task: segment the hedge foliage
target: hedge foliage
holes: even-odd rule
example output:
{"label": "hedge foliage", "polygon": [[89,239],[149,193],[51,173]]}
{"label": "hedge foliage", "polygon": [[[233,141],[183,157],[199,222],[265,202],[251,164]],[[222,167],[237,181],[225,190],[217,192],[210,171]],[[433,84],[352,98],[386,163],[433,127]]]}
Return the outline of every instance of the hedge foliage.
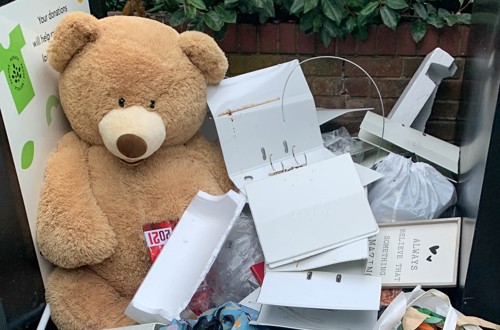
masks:
{"label": "hedge foliage", "polygon": [[[333,38],[343,38],[346,34],[350,34],[357,38],[362,40],[367,38],[369,26],[375,24],[383,24],[394,30],[403,21],[411,21],[411,33],[414,40],[418,42],[424,37],[429,26],[440,28],[457,24],[470,24],[470,6],[474,0],[142,0],[148,13],[163,12],[170,13],[169,23],[173,26],[178,26],[187,22],[188,29],[201,30],[208,28],[214,31],[216,39],[222,39],[225,35],[227,24],[240,22],[263,23],[271,21],[296,21],[304,33],[317,33],[323,44],[327,47]],[[106,0],[108,10],[122,10],[126,0]]]}

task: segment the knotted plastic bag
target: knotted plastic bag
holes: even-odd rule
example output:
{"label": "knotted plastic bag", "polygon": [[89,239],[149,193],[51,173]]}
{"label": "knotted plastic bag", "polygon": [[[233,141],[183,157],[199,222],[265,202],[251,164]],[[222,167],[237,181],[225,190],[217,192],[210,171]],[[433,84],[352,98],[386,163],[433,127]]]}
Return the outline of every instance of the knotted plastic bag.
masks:
{"label": "knotted plastic bag", "polygon": [[377,164],[376,171],[385,175],[370,187],[368,197],[373,214],[378,222],[392,222],[402,220],[421,220],[438,218],[447,208],[455,204],[457,199],[454,185],[449,181],[431,165],[421,162],[414,162],[410,159],[391,153],[381,162]]}

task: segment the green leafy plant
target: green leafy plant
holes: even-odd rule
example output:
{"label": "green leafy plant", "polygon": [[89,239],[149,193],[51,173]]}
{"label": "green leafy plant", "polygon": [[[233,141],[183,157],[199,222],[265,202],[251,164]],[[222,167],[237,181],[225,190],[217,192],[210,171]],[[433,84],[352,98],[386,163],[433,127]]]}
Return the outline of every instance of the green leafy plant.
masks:
{"label": "green leafy plant", "polygon": [[[411,33],[414,40],[418,43],[425,35],[429,26],[440,28],[457,24],[470,24],[470,7],[474,0],[144,0],[144,4],[148,12],[152,13],[160,11],[170,13],[169,23],[173,26],[178,26],[187,22],[188,29],[203,30],[207,27],[215,32],[215,37],[220,40],[225,35],[227,24],[241,22],[264,23],[270,21],[296,21],[304,33],[317,33],[324,46],[327,47],[333,38],[342,38],[347,34],[351,34],[355,37],[362,40],[367,38],[369,25],[378,24],[383,24],[394,30],[403,21],[411,21]],[[109,9],[120,10],[125,0],[106,0]]]}

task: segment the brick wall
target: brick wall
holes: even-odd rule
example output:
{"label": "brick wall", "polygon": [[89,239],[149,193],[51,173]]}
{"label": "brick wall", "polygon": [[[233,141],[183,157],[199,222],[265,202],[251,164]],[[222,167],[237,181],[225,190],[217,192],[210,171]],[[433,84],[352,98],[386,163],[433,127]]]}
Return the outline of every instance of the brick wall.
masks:
{"label": "brick wall", "polygon": [[[384,26],[372,27],[367,40],[358,41],[349,36],[342,40],[334,40],[326,49],[315,36],[302,33],[295,24],[289,23],[269,24],[257,27],[245,24],[229,26],[226,38],[219,43],[229,58],[229,76],[237,75],[294,59],[303,60],[314,56],[333,55],[347,58],[364,68],[374,79],[382,93],[385,112],[389,112],[427,53],[439,46],[455,58],[458,69],[454,76],[443,80],[438,90],[431,117],[428,122],[426,132],[431,135],[455,143],[455,134],[456,118],[459,106],[461,86],[469,31],[467,26],[446,27],[440,30],[431,28],[422,41],[416,44],[410,36],[410,24],[404,24],[398,28],[396,32]],[[375,89],[361,71],[352,65],[334,60],[327,59],[307,62],[302,67],[314,96],[317,106],[329,108],[354,107],[374,107],[376,112],[381,113],[381,108]],[[346,126],[352,134],[357,132],[364,113],[354,113],[337,120],[335,126]]]}

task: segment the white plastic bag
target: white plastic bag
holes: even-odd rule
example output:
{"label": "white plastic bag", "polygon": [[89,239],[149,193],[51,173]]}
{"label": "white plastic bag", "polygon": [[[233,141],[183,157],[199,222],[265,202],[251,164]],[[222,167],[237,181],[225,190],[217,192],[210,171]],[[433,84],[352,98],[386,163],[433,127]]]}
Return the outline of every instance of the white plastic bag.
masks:
{"label": "white plastic bag", "polygon": [[391,153],[381,162],[377,166],[376,170],[385,176],[376,182],[369,188],[368,198],[374,215],[378,222],[392,222],[402,220],[421,220],[438,218],[446,209],[456,203],[456,195],[455,186],[433,167],[425,163],[419,162],[415,163],[410,159]]}
{"label": "white plastic bag", "polygon": [[448,297],[443,293],[437,290],[433,289],[426,291],[422,290],[418,285],[412,292],[406,293],[402,292],[396,298],[387,308],[374,326],[373,330],[394,330],[398,328],[401,323],[408,307],[415,306],[421,307],[446,317],[445,323],[442,330],[456,330],[457,325],[463,325],[466,330],[482,330],[477,325],[494,329],[500,329],[497,325],[478,318],[465,316],[453,308]]}

